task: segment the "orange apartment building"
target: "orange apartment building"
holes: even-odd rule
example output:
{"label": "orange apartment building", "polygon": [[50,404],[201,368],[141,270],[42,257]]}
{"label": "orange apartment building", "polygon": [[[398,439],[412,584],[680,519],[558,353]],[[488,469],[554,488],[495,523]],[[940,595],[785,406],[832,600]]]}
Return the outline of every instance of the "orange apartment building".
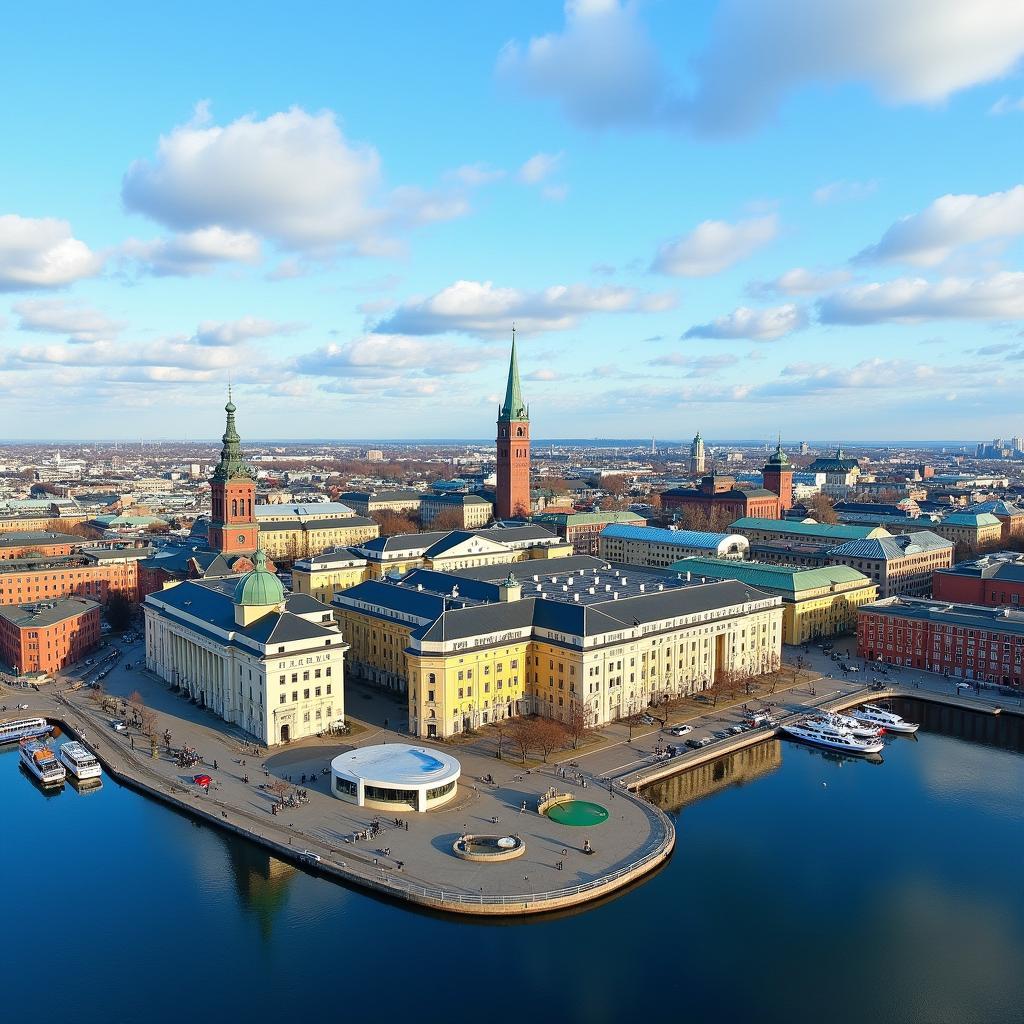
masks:
{"label": "orange apartment building", "polygon": [[94,551],[60,557],[33,556],[0,562],[0,606],[52,601],[73,596],[105,603],[112,594],[119,594],[134,603],[140,602],[139,563],[147,554],[145,549]]}
{"label": "orange apartment building", "polygon": [[51,557],[69,555],[84,542],[81,538],[71,535],[40,531],[0,533],[0,561],[19,559],[33,554]]}
{"label": "orange apartment building", "polygon": [[20,674],[39,672],[52,675],[75,663],[100,642],[100,606],[94,601],[73,597],[22,607],[0,607],[0,657]]}

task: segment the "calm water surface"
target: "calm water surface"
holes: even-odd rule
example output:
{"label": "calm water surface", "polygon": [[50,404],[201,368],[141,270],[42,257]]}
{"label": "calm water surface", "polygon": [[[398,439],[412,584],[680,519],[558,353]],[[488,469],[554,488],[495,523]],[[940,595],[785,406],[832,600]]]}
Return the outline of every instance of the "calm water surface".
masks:
{"label": "calm water surface", "polygon": [[680,840],[671,862],[649,882],[588,912],[518,924],[478,924],[409,911],[299,872],[250,846],[201,827],[109,781],[97,792],[82,796],[70,785],[47,798],[20,769],[16,751],[0,753],[0,797],[3,801],[4,1005],[6,1019],[72,1019],[78,1024],[341,1019],[463,1020],[468,1016],[594,1022],[706,1020],[909,1022],[1020,1022],[1024,1009],[1024,753],[1022,723],[905,704],[900,710],[924,720],[928,731],[888,743],[882,764],[836,760],[795,744],[772,742],[654,787],[650,795],[676,817]]}

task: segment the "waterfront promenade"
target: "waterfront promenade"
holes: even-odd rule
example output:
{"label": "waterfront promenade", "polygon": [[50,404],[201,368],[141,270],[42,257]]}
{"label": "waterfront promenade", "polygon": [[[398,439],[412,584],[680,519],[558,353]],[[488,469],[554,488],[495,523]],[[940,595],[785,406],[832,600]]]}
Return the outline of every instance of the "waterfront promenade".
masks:
{"label": "waterfront promenade", "polygon": [[[655,869],[670,853],[676,837],[670,820],[631,790],[770,737],[769,729],[731,737],[727,729],[741,720],[742,708],[698,704],[673,714],[671,720],[689,719],[693,736],[714,738],[708,747],[667,760],[658,749],[682,743],[655,726],[629,734],[625,724],[604,729],[598,746],[576,754],[565,750],[552,765],[521,767],[506,748],[505,760],[496,759],[486,738],[448,747],[463,763],[460,793],[452,804],[427,814],[403,813],[400,828],[383,812],[364,810],[330,797],[323,769],[337,753],[355,746],[408,739],[384,725],[404,721],[403,709],[388,694],[354,683],[346,688],[354,736],[304,741],[263,755],[254,753],[251,742],[141,670],[127,671],[122,664],[107,678],[108,694],[124,698],[137,689],[158,719],[158,734],[169,729],[175,748],[185,743],[202,753],[204,766],[181,770],[161,747],[158,759],[151,758],[148,741],[136,730],[119,734],[86,689],[67,693],[50,686],[23,696],[4,690],[2,703],[29,702],[31,710],[64,720],[100,754],[111,773],[186,812],[260,843],[307,868],[427,906],[464,913],[523,914],[572,906],[606,895]],[[776,718],[802,713],[815,706],[844,707],[877,694],[865,689],[870,672],[839,679],[812,676],[769,697]],[[465,833],[518,833],[526,843],[526,856],[503,864],[471,864],[451,856],[451,842]],[[532,810],[550,787],[605,805],[611,814],[605,824],[585,829],[560,825]],[[891,691],[995,713],[1000,697],[959,695],[948,681],[921,673],[900,673]],[[265,787],[279,779],[308,791],[308,800],[273,816],[274,797]],[[372,840],[346,841],[377,818],[383,831]],[[208,794],[191,783],[193,773],[206,770],[214,780]],[[143,651],[140,645],[125,651],[126,660],[138,663]],[[585,839],[595,848],[591,856],[583,852]],[[821,668],[839,671],[827,658]],[[494,786],[479,780],[492,774]]]}

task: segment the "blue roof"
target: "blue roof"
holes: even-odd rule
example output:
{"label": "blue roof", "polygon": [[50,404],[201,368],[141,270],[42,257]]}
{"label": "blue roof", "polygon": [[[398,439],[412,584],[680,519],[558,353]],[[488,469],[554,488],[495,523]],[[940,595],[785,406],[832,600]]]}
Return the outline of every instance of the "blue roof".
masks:
{"label": "blue roof", "polygon": [[715,549],[727,538],[736,535],[732,534],[681,530],[677,531],[653,527],[636,526],[628,524],[610,524],[601,531],[601,536],[632,540],[648,541],[655,543],[666,543],[684,547]]}

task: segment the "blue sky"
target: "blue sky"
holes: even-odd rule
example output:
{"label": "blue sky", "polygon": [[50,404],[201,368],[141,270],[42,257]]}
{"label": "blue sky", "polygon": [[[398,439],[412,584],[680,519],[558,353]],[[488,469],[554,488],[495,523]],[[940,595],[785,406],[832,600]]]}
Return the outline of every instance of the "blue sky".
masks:
{"label": "blue sky", "polygon": [[491,437],[513,320],[519,327],[521,365],[536,436],[769,437],[856,440],[971,439],[1024,434],[1019,398],[1024,377],[1024,74],[1024,7],[1001,0],[820,0],[620,3],[583,0],[563,4],[251,4],[245,9],[185,2],[169,10],[128,4],[21,6],[6,14],[0,179],[0,437],[210,437],[220,432],[224,389],[233,380],[243,433],[251,437]]}

